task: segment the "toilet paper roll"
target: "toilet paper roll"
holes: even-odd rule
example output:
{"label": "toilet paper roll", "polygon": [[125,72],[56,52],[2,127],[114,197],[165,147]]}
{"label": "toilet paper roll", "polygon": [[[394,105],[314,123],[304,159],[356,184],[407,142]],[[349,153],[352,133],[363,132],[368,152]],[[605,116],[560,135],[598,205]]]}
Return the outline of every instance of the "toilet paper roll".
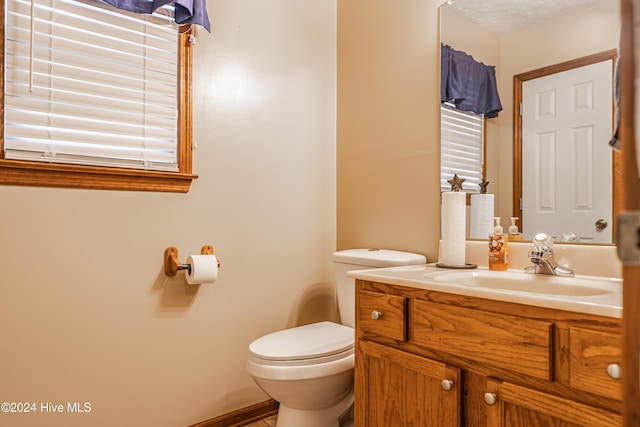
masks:
{"label": "toilet paper roll", "polygon": [[441,218],[442,230],[441,256],[440,263],[450,266],[465,266],[466,221],[466,192],[442,192]]}
{"label": "toilet paper roll", "polygon": [[470,238],[485,239],[494,231],[493,225],[494,211],[494,194],[471,194],[470,221]]}
{"label": "toilet paper roll", "polygon": [[186,263],[190,265],[191,267],[190,271],[185,274],[186,280],[188,284],[196,284],[213,283],[217,280],[218,272],[218,261],[215,255],[211,254],[205,255],[190,255],[187,259]]}

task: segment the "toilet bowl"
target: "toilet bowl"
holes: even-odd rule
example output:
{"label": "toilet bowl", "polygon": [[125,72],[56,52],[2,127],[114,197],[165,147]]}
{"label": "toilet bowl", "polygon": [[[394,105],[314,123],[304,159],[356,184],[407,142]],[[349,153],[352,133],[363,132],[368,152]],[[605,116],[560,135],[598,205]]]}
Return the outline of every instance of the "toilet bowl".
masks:
{"label": "toilet bowl", "polygon": [[385,250],[352,249],[333,253],[338,301],[342,324],[325,321],[274,332],[257,339],[250,344],[246,369],[258,386],[280,404],[276,427],[344,427],[353,426],[352,416],[353,398],[353,378],[355,361],[354,340],[355,308],[355,281],[346,276],[346,271],[362,269],[426,263],[425,256],[404,252]]}
{"label": "toilet bowl", "polygon": [[320,322],[269,334],[253,342],[249,348],[249,358],[247,362],[247,370],[253,377],[256,383],[280,404],[277,426],[329,427],[338,426],[338,420],[349,411],[353,403],[354,331],[349,327],[330,322]]}

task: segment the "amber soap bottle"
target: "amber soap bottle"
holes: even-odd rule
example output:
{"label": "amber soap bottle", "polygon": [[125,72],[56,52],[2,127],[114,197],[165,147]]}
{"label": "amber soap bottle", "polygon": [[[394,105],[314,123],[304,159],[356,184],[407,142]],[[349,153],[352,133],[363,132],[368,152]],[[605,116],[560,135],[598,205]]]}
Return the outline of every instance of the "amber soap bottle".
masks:
{"label": "amber soap bottle", "polygon": [[489,269],[492,270],[504,271],[508,269],[509,260],[508,247],[508,237],[503,234],[503,228],[500,224],[500,217],[494,217],[495,224],[494,229],[494,233],[489,235]]}

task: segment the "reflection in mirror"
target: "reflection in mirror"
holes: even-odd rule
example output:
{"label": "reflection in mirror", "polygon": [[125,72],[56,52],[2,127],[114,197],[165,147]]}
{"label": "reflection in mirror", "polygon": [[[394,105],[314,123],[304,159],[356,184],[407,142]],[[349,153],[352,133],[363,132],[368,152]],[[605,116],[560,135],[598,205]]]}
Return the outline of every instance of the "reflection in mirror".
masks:
{"label": "reflection in mirror", "polygon": [[[544,228],[564,241],[578,241],[582,243],[611,243],[613,236],[611,223],[619,208],[614,178],[614,152],[608,144],[597,142],[611,140],[614,61],[617,57],[616,49],[531,71],[514,77],[514,105],[522,105],[521,114],[514,117],[514,200],[522,200],[522,205],[514,203],[514,212],[527,212],[523,217],[523,229],[538,230]],[[557,167],[549,172],[544,171],[546,164],[555,161]]]}
{"label": "reflection in mirror", "polygon": [[[503,108],[498,117],[485,120],[485,156],[486,178],[490,183],[488,192],[495,195],[495,216],[503,217],[503,225],[508,224],[509,217],[517,216],[524,221],[518,221],[526,240],[540,231],[552,234],[557,242],[574,234],[580,243],[600,242],[611,243],[611,230],[616,201],[615,186],[610,177],[588,176],[578,169],[562,179],[598,183],[610,192],[608,217],[594,217],[590,223],[598,239],[592,239],[580,231],[566,227],[552,231],[551,225],[560,223],[553,212],[553,203],[547,203],[549,211],[541,225],[530,224],[528,220],[541,205],[527,204],[521,197],[530,197],[529,186],[521,189],[523,166],[538,172],[538,181],[556,179],[577,160],[602,161],[602,156],[583,154],[581,159],[577,151],[569,151],[559,159],[557,155],[546,152],[545,162],[539,163],[529,156],[521,155],[516,147],[520,144],[520,99],[514,99],[514,78],[581,58],[611,52],[617,48],[620,24],[618,0],[586,0],[567,2],[540,0],[525,2],[513,0],[451,0],[441,7],[441,42],[473,56],[476,60],[495,66],[498,89]],[[610,124],[605,136],[594,137],[593,145],[608,145],[612,130],[612,113],[609,109],[604,120]],[[544,195],[546,201],[559,202],[568,196],[549,195],[547,190]],[[568,219],[568,224],[574,224],[577,216],[591,210],[588,205]],[[608,237],[601,239],[604,234],[598,231],[604,222],[608,225]],[[615,169],[610,156],[606,166],[615,177]],[[552,143],[547,140],[547,145],[567,143],[566,138],[560,138]],[[573,191],[571,196],[587,197],[581,187],[580,191]],[[578,96],[590,96],[589,91],[584,89]],[[532,190],[534,197],[539,197],[539,190]],[[556,6],[569,9],[555,10]]]}

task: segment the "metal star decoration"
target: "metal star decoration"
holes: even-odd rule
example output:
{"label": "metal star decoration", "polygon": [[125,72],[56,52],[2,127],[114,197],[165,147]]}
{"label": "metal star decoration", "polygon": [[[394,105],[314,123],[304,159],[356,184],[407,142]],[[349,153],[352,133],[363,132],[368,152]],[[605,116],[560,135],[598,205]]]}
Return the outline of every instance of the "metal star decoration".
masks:
{"label": "metal star decoration", "polygon": [[479,184],[478,184],[480,187],[480,193],[482,194],[486,194],[487,192],[487,187],[489,183],[489,182],[484,180]]}
{"label": "metal star decoration", "polygon": [[462,185],[462,183],[467,179],[463,179],[459,178],[457,174],[455,174],[453,179],[451,180],[446,181],[451,184],[451,191],[455,191],[454,192],[463,190]]}

